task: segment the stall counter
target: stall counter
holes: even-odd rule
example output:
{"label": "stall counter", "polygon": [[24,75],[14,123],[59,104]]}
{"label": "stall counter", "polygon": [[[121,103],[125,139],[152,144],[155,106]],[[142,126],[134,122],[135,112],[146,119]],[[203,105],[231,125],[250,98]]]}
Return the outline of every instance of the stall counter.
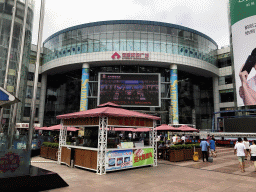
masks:
{"label": "stall counter", "polygon": [[92,170],[96,170],[97,168],[97,158],[98,148],[92,148],[80,146],[64,145],[62,147],[61,158],[61,162],[71,166],[71,162],[73,161],[73,165],[77,167],[79,167]]}

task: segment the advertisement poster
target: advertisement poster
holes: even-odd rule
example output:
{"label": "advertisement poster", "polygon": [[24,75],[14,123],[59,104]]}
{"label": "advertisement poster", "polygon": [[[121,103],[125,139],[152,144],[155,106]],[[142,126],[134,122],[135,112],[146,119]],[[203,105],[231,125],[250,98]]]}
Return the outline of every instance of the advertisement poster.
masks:
{"label": "advertisement poster", "polygon": [[132,148],[133,148],[133,142],[121,142],[121,148],[127,149]]}
{"label": "advertisement poster", "polygon": [[256,4],[256,0],[229,0],[230,8],[231,23],[232,37],[233,47],[234,61],[235,75],[236,85],[237,103],[238,107],[252,105],[256,105],[256,70],[255,72],[256,64]]}
{"label": "advertisement poster", "polygon": [[18,176],[29,174],[30,160],[30,152],[20,149],[12,149],[14,150],[10,150],[0,151],[0,178],[4,178]]}
{"label": "advertisement poster", "polygon": [[153,148],[146,148],[142,149],[139,149],[133,150],[133,167],[141,166],[146,165],[152,165],[154,162],[154,153]]}
{"label": "advertisement poster", "polygon": [[179,123],[178,112],[178,84],[177,69],[171,69],[170,72],[171,83],[170,87],[171,101],[172,118],[172,124],[177,124]]}
{"label": "advertisement poster", "polygon": [[115,151],[111,151],[107,152],[106,161],[106,170],[116,170],[126,168],[131,168],[133,163],[132,161],[133,155],[133,151],[131,150],[117,150]]}
{"label": "advertisement poster", "polygon": [[108,102],[112,102],[119,105],[124,106],[149,107],[161,107],[160,96],[160,74],[141,74],[143,73],[138,74],[122,73],[123,74],[117,73],[99,73],[99,79],[98,104],[102,104]]}
{"label": "advertisement poster", "polygon": [[89,69],[87,68],[83,68],[82,71],[82,75],[81,92],[81,98],[80,107],[80,111],[83,111],[88,110],[88,102],[89,80]]}

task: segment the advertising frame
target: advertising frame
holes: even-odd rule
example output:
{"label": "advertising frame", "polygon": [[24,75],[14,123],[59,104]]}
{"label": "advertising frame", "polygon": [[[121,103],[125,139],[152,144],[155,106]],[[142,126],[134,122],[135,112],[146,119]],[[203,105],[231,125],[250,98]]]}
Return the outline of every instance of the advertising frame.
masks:
{"label": "advertising frame", "polygon": [[237,106],[240,107],[254,105],[256,105],[256,43],[256,15],[255,11],[256,7],[256,0],[229,0],[230,14],[231,22],[232,40],[233,46],[234,68],[235,73],[236,97]]}
{"label": "advertising frame", "polygon": [[101,75],[104,74],[109,75],[107,74],[114,75],[143,75],[148,76],[153,75],[157,76],[158,80],[158,105],[153,105],[155,106],[151,105],[125,105],[119,104],[120,106],[125,107],[161,107],[161,74],[159,73],[117,73],[105,72],[107,73],[103,72],[99,72],[98,75],[98,90],[97,101],[97,105],[103,104],[101,103],[100,102],[100,93],[101,79]]}

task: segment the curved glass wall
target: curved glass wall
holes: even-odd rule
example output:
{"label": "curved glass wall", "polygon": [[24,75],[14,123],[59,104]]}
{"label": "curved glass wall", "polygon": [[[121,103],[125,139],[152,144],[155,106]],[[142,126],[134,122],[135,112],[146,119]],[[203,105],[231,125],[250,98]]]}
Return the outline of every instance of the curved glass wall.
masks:
{"label": "curved glass wall", "polygon": [[[212,78],[207,78],[190,74],[179,70],[178,75],[179,86],[178,90],[179,100],[179,124],[196,124],[197,129],[211,129],[211,118],[213,111],[213,95]],[[44,126],[47,126],[60,123],[55,117],[58,115],[79,111],[80,107],[81,77],[82,69],[77,70],[71,71],[63,74],[51,75],[47,75],[47,86],[44,121]],[[119,65],[112,65],[114,66],[94,67],[90,67],[89,94],[88,109],[92,109],[97,107],[98,85],[98,72],[127,73],[151,73],[153,72],[161,74],[161,107],[152,109],[153,108],[147,107],[143,108],[143,111],[155,115],[161,116],[161,124],[169,124],[170,89],[170,73],[168,68],[161,68],[135,65],[131,66]],[[131,107],[133,108],[126,107],[127,109],[136,110],[142,110],[141,108]]]}
{"label": "curved glass wall", "polygon": [[[15,92],[19,59],[21,47],[22,32],[25,7],[24,0],[18,0],[14,25],[12,44],[10,56],[9,70],[7,80],[7,89],[10,93],[15,95]],[[10,0],[6,1],[0,1],[0,16],[1,14],[0,21],[0,86],[3,87],[6,68],[7,58],[9,43],[11,27],[12,17],[12,9],[14,4],[14,0]],[[20,90],[19,98],[21,101],[18,106],[18,111],[17,122],[19,122],[21,118],[20,114],[22,110],[21,107],[24,97],[26,85],[25,81],[27,72],[27,67],[29,63],[31,43],[32,37],[32,27],[34,2],[33,0],[29,0],[29,6],[27,18],[27,21],[25,37],[24,52],[22,67],[21,79]],[[3,122],[8,126],[9,117],[7,116],[10,112],[9,108],[4,109],[4,118]]]}
{"label": "curved glass wall", "polygon": [[[199,59],[210,63],[216,65],[216,54],[217,44],[208,37],[198,32],[181,26],[164,23],[146,21],[136,22],[138,24],[122,24],[122,21],[108,21],[106,22],[90,23],[90,24],[72,27],[59,32],[50,37],[44,42],[45,54],[43,63],[46,63],[52,60],[71,55],[86,53],[112,51],[138,51],[157,52],[180,55]],[[125,21],[131,23],[134,21]]]}

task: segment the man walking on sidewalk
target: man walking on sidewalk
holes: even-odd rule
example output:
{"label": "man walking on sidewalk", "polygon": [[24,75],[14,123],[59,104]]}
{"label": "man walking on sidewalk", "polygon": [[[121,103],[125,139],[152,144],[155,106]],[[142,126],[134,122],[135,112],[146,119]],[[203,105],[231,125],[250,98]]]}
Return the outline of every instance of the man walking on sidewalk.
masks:
{"label": "man walking on sidewalk", "polygon": [[203,163],[204,162],[204,158],[206,157],[206,161],[208,161],[208,151],[209,143],[204,139],[206,138],[202,139],[201,144],[200,142],[200,146],[202,150]]}
{"label": "man walking on sidewalk", "polygon": [[234,149],[234,154],[237,154],[238,160],[240,165],[241,171],[241,172],[245,172],[245,161],[244,163],[245,158],[245,154],[246,148],[244,144],[241,142],[243,142],[241,138],[239,136],[238,141],[235,146]]}

